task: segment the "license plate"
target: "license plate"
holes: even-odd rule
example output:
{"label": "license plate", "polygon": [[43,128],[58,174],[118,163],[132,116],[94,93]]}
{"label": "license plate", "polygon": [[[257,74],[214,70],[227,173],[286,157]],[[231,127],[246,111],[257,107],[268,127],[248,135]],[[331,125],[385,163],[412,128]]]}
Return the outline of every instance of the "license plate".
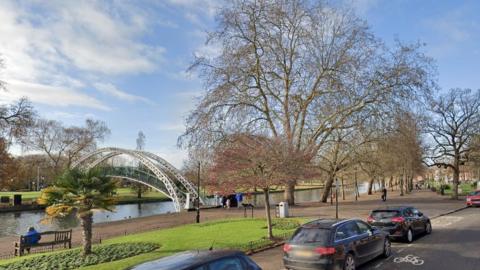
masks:
{"label": "license plate", "polygon": [[300,250],[302,251],[296,251],[295,254],[296,256],[303,257],[310,257],[312,256],[312,252],[310,251],[304,251]]}

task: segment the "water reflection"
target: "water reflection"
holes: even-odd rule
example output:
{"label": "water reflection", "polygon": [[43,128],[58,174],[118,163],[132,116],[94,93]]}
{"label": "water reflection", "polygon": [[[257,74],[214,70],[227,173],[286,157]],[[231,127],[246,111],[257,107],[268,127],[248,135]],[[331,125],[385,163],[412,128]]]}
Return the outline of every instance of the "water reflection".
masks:
{"label": "water reflection", "polygon": [[[31,225],[42,231],[74,228],[79,226],[79,222],[75,215],[71,215],[67,217],[53,220],[49,223],[42,223],[41,220],[44,219],[44,211],[26,211],[22,212],[0,213],[0,237],[4,236],[24,234]],[[96,211],[93,217],[94,223],[100,223],[162,214],[176,211],[172,202],[155,202],[157,203],[133,204],[120,205],[116,206],[115,212]],[[321,189],[311,189],[309,190],[301,190],[295,192],[295,200],[300,203],[305,202],[319,201],[323,190]],[[284,200],[283,192],[270,194],[270,204],[276,204]],[[255,206],[259,207],[264,205],[264,197],[262,193],[258,195],[252,196],[252,200]],[[361,183],[359,186],[359,193],[364,195],[367,191],[368,183]],[[345,189],[345,193],[350,195],[354,194],[352,189]],[[374,189],[380,189],[377,184]]]}
{"label": "water reflection", "polygon": [[[25,234],[28,228],[32,226],[41,231],[54,230],[59,230],[79,227],[79,221],[74,214],[68,216],[63,218],[56,218],[47,223],[41,221],[46,218],[44,211],[40,210],[38,211],[30,211],[3,213],[0,213],[0,237],[12,235],[16,235]],[[119,205],[115,207],[115,212],[95,211],[93,217],[94,223],[101,223],[140,217],[149,216],[173,212],[175,211],[174,206],[172,202],[158,202],[156,203],[135,204]]]}

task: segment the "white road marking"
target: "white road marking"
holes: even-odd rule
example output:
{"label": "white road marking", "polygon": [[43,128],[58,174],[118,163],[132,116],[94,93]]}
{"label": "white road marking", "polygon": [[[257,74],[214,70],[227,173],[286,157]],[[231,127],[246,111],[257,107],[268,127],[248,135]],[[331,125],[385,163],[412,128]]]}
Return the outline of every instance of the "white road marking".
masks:
{"label": "white road marking", "polygon": [[400,252],[404,251],[404,248],[400,248],[402,249],[399,249],[398,253],[402,253]]}
{"label": "white road marking", "polygon": [[460,216],[443,216],[441,217],[440,217],[431,221],[433,229],[436,227],[438,228],[447,227],[462,220],[464,218]]}
{"label": "white road marking", "polygon": [[415,256],[410,254],[404,257],[396,257],[394,260],[395,263],[410,263],[416,266],[422,265],[424,264],[424,260],[417,256]]}
{"label": "white road marking", "polygon": [[384,263],[382,262],[381,262],[374,267],[374,268],[378,268]]}

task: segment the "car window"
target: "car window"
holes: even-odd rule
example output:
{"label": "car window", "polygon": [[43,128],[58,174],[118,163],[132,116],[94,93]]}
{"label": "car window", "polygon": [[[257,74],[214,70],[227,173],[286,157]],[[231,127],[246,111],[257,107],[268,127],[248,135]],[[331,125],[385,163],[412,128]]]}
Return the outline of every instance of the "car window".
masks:
{"label": "car window", "polygon": [[419,213],[418,209],[412,208],[412,211],[414,216],[418,216]]}
{"label": "car window", "polygon": [[405,216],[409,217],[413,217],[414,214],[413,213],[411,209],[409,208],[404,211]]}
{"label": "car window", "polygon": [[243,270],[243,267],[242,262],[239,258],[235,257],[231,257],[229,258],[225,258],[209,263],[208,266],[209,270]]}
{"label": "car window", "polygon": [[204,266],[197,267],[192,270],[208,270],[207,266],[203,265]]}
{"label": "car window", "polygon": [[290,242],[295,243],[320,243],[325,244],[329,242],[331,230],[330,229],[314,228],[309,228],[303,227],[298,229],[297,230],[292,237],[290,241]]}
{"label": "car window", "polygon": [[337,229],[335,237],[335,240],[340,240],[345,239],[350,237],[355,236],[359,234],[359,231],[357,226],[355,222],[349,222],[347,223],[342,225]]}
{"label": "car window", "polygon": [[375,210],[377,211],[373,211],[371,215],[373,218],[377,220],[382,219],[395,217],[399,215],[400,214],[399,211],[395,210]]}
{"label": "car window", "polygon": [[361,221],[356,221],[356,223],[358,227],[361,234],[367,233],[370,232],[371,228],[369,225]]}

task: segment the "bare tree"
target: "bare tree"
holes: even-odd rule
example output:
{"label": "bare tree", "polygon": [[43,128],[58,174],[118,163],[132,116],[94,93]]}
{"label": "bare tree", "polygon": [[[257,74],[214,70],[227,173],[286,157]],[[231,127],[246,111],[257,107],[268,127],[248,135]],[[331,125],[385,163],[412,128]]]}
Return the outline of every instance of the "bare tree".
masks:
{"label": "bare tree", "polygon": [[65,168],[70,167],[71,164],[84,153],[94,150],[99,142],[103,140],[111,132],[104,122],[95,120],[87,119],[84,127],[80,127],[74,126],[66,127],[60,122],[52,120],[38,119],[34,125],[22,139],[21,142],[24,149],[44,152],[49,158],[52,164],[52,171],[57,175]]}
{"label": "bare tree", "polygon": [[[141,199],[142,198],[142,194],[148,191],[148,187],[140,183],[131,183],[131,187],[133,191],[137,194],[137,199]],[[136,143],[136,150],[143,151],[145,147],[146,139],[146,137],[143,131],[139,131],[137,136]],[[137,167],[138,165],[141,169],[143,167],[141,162],[137,162]]]}
{"label": "bare tree", "polygon": [[[30,102],[25,98],[21,98],[20,100],[14,103],[7,105],[4,104],[0,105],[0,137],[9,139],[21,137],[26,131],[28,127],[32,126],[35,115],[34,110]],[[6,85],[5,81],[0,80],[0,91],[7,91]],[[4,63],[2,58],[0,58],[0,72],[4,67]]]}
{"label": "bare tree", "polygon": [[[350,12],[314,2],[296,0],[288,1],[266,1],[235,0],[230,3],[218,13],[218,29],[211,33],[207,43],[221,46],[220,54],[212,57],[198,56],[192,66],[204,79],[207,91],[187,120],[187,129],[185,134],[179,138],[179,144],[188,147],[199,145],[214,145],[230,134],[240,132],[269,136],[273,138],[280,138],[298,150],[315,153],[320,150],[333,131],[346,126],[350,117],[361,112],[377,110],[399,103],[407,97],[411,100],[421,94],[428,93],[432,86],[431,78],[432,70],[431,61],[419,51],[419,46],[398,44],[395,48],[389,49],[372,34],[365,22]],[[289,203],[294,204],[293,190],[296,182],[295,176],[286,185],[285,196]]]}
{"label": "bare tree", "polygon": [[453,172],[453,191],[452,198],[458,199],[458,191],[460,168],[468,159],[470,154],[478,150],[479,146],[474,143],[474,139],[480,134],[480,90],[473,91],[469,89],[451,89],[451,90],[432,101],[431,116],[431,120],[427,128],[430,141],[430,152],[426,162],[429,166],[436,166],[450,168]]}
{"label": "bare tree", "polygon": [[298,176],[300,172],[307,173],[311,157],[302,153],[296,152],[292,152],[288,144],[278,140],[273,140],[266,137],[256,136],[245,134],[237,134],[231,136],[216,148],[215,154],[214,163],[211,169],[212,177],[218,181],[219,185],[231,187],[231,189],[240,188],[250,188],[255,185],[262,189],[264,196],[264,201],[268,232],[267,234],[270,239],[273,238],[270,208],[269,192],[272,186],[284,184],[293,175]]}
{"label": "bare tree", "polygon": [[136,141],[136,150],[140,150],[140,151],[144,150],[145,146],[146,138],[145,134],[141,131],[139,131]]}

